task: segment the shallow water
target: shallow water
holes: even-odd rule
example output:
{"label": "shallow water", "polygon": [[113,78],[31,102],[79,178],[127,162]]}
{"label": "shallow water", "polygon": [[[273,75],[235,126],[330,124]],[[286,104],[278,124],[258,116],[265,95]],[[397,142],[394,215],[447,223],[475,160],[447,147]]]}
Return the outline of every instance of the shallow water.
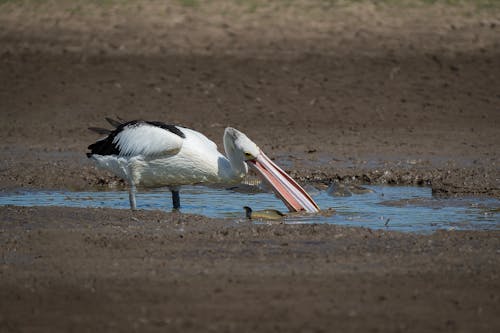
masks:
{"label": "shallow water", "polygon": [[[323,210],[335,208],[336,214],[290,214],[284,219],[285,223],[330,223],[334,224],[411,232],[430,232],[440,229],[473,230],[500,230],[500,200],[492,198],[465,197],[459,198],[443,198],[433,197],[430,188],[422,187],[388,186],[365,186],[374,192],[363,194],[354,194],[348,197],[334,197],[323,191],[312,191],[311,195]],[[284,204],[271,193],[243,193],[239,191],[199,186],[186,186],[181,189],[181,211],[185,213],[201,214],[209,217],[230,218],[240,221],[244,220],[243,206],[250,206],[253,210],[276,209],[286,212]],[[103,207],[125,209],[129,209],[128,191],[106,191],[84,192],[20,190],[20,191],[0,193],[0,205],[37,206],[94,207]],[[137,193],[138,209],[155,209],[170,210],[171,206],[170,190],[166,189],[156,189]],[[266,221],[254,221],[259,224]]]}

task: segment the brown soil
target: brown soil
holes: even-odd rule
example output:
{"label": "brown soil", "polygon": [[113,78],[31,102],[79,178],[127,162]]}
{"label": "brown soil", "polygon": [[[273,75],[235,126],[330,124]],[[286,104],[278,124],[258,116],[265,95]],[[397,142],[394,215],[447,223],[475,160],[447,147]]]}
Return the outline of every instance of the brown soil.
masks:
{"label": "brown soil", "polygon": [[[324,1],[244,1],[176,2],[153,1],[98,4],[58,0],[35,5],[30,2],[0,2],[0,189],[29,188],[84,189],[122,185],[108,175],[95,169],[85,157],[86,147],[98,137],[86,128],[105,125],[104,116],[158,120],[181,124],[199,130],[220,144],[224,126],[233,126],[243,131],[298,179],[327,184],[333,180],[348,182],[417,184],[430,186],[440,194],[478,194],[500,197],[500,38],[500,10],[466,6],[345,4],[331,5]],[[0,331],[250,331],[434,331],[491,332],[500,330],[499,232],[438,232],[428,236],[329,226],[250,225],[181,214],[85,209],[4,207],[0,209]]]}

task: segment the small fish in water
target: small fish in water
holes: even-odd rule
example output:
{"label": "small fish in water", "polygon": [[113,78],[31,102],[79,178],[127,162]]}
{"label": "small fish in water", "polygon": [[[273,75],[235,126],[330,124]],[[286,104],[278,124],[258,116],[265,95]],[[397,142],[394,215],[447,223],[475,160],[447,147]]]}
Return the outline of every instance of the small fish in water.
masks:
{"label": "small fish in water", "polygon": [[249,219],[258,219],[275,220],[279,220],[285,218],[285,214],[277,210],[271,209],[262,210],[258,211],[253,211],[250,207],[246,206],[242,207],[244,208],[246,213],[246,217]]}

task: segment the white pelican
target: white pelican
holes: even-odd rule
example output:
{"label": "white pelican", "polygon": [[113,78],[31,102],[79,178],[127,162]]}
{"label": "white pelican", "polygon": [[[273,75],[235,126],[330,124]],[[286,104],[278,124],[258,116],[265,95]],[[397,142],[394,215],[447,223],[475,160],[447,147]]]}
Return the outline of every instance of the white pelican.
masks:
{"label": "white pelican", "polygon": [[116,128],[111,131],[98,128],[89,128],[95,131],[108,135],[89,146],[90,152],[86,155],[96,162],[98,166],[108,170],[129,183],[129,197],[131,210],[136,210],[136,186],[153,187],[167,186],[171,189],[174,209],[180,209],[179,186],[191,184],[230,184],[239,183],[247,173],[249,164],[266,181],[270,184],[276,194],[286,205],[290,211],[318,212],[319,208],[306,191],[262,152],[260,148],[243,133],[231,127],[225,129],[223,140],[226,156],[222,155],[217,149],[216,144],[199,132],[184,127],[166,124],[161,122],[136,120],[123,123],[106,118]]}

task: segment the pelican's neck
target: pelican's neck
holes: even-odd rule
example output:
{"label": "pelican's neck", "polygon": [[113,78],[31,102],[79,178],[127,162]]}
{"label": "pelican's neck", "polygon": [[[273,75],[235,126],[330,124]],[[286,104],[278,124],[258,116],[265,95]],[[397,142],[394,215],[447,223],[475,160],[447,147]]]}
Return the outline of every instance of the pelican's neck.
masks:
{"label": "pelican's neck", "polygon": [[220,176],[227,182],[238,182],[242,180],[248,172],[248,166],[240,155],[232,147],[232,145],[229,145],[224,142],[224,146],[226,154],[226,157],[221,161],[219,170],[222,171]]}

